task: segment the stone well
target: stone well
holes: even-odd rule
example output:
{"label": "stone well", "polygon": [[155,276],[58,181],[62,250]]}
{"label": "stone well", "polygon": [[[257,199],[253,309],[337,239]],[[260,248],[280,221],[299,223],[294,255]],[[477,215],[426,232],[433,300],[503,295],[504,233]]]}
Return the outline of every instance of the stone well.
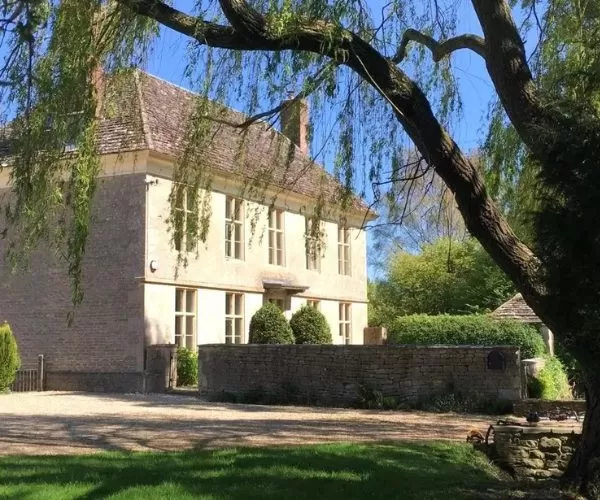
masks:
{"label": "stone well", "polygon": [[538,425],[527,426],[515,425],[508,425],[504,426],[494,426],[494,441],[497,464],[513,472],[519,478],[542,479],[561,477],[567,466],[581,435],[581,427],[577,425],[542,426]]}

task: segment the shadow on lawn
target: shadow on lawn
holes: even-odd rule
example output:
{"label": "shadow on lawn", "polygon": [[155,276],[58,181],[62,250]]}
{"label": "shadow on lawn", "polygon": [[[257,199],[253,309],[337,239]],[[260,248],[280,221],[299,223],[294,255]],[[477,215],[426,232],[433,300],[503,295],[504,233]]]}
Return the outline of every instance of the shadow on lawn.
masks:
{"label": "shadow on lawn", "polygon": [[[155,498],[159,495],[238,499],[259,498],[345,498],[403,498],[485,498],[489,488],[500,491],[506,485],[482,459],[466,446],[432,443],[428,444],[378,445],[325,445],[289,448],[248,448],[213,451],[154,454],[147,453],[135,454],[111,453],[85,456],[35,457],[0,457],[0,496],[4,487],[10,498],[18,498],[17,486],[25,484],[34,499],[36,485],[46,491],[57,490],[57,498],[99,499],[129,490],[127,498]],[[73,496],[60,496],[59,488],[74,483],[88,484],[86,491]],[[502,498],[509,498],[504,490]],[[140,496],[134,495],[137,488]]]}

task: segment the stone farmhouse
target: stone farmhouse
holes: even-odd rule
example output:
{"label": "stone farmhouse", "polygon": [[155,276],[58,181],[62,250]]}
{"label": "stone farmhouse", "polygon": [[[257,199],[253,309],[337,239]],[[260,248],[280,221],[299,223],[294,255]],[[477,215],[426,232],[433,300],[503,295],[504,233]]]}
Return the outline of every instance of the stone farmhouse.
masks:
{"label": "stone farmhouse", "polygon": [[[84,302],[77,308],[72,326],[67,325],[67,313],[72,310],[71,288],[64,263],[42,247],[30,259],[28,270],[12,275],[5,262],[0,261],[0,321],[10,322],[18,341],[24,367],[35,362],[39,353],[46,357],[46,389],[125,391],[144,391],[147,346],[174,343],[192,348],[204,343],[247,343],[250,319],[266,300],[275,302],[288,317],[304,303],[317,308],[328,318],[335,344],[362,344],[367,320],[367,287],[366,236],[361,227],[375,215],[356,197],[344,211],[335,204],[340,191],[338,183],[308,156],[306,104],[297,101],[282,114],[282,135],[261,121],[244,130],[231,126],[245,117],[228,109],[226,120],[214,121],[212,142],[202,154],[211,174],[210,225],[206,243],[174,237],[167,223],[175,162],[179,158],[196,96],[189,91],[142,72],[130,72],[117,91],[104,95],[98,140],[102,169],[94,201],[92,227],[84,261]],[[318,252],[307,251],[306,234],[318,198],[328,198],[328,210],[322,218],[323,250]],[[241,179],[253,179],[270,174],[266,196],[257,198]],[[0,196],[10,196],[9,169],[0,169]],[[188,266],[179,265],[177,246],[188,255]],[[185,195],[178,206],[184,217],[191,209]],[[0,253],[4,254],[7,243],[0,238]]]}

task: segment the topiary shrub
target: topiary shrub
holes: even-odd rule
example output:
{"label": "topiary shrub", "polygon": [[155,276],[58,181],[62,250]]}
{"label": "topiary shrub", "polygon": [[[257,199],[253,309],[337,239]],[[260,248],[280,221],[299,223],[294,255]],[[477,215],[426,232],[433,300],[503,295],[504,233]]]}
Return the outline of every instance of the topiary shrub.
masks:
{"label": "topiary shrub", "polygon": [[546,357],[546,363],[535,378],[528,378],[528,394],[531,398],[551,400],[572,400],[573,396],[567,373],[564,366],[558,358],[554,357]]}
{"label": "topiary shrub", "polygon": [[314,307],[304,305],[294,313],[290,321],[290,326],[297,344],[332,344],[332,337],[330,327],[324,315]]}
{"label": "topiary shrub", "polygon": [[249,328],[249,344],[294,344],[294,338],[292,329],[280,309],[274,304],[267,302],[255,313],[251,320]]}
{"label": "topiary shrub", "polygon": [[16,377],[16,373],[21,364],[16,340],[8,324],[6,323],[0,325],[0,392],[6,392]]}
{"label": "topiary shrub", "polygon": [[396,344],[441,345],[507,345],[518,346],[521,351],[521,358],[525,359],[542,356],[545,352],[545,346],[542,338],[535,327],[514,321],[499,321],[485,315],[440,315],[436,316],[424,315],[410,315],[395,318],[388,330],[388,343]]}
{"label": "topiary shrub", "polygon": [[198,384],[198,358],[196,353],[190,349],[185,347],[178,347],[177,352],[177,386],[194,386]]}

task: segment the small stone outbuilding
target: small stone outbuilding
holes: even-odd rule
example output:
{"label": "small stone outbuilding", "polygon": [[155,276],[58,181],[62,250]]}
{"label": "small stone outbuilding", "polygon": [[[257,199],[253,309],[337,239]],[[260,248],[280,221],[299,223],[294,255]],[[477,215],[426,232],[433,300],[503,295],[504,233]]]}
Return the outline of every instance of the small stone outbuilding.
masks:
{"label": "small stone outbuilding", "polygon": [[491,314],[495,319],[511,320],[529,324],[535,326],[543,337],[548,352],[552,357],[554,354],[554,336],[550,329],[546,326],[525,301],[521,294],[518,293],[495,310]]}

